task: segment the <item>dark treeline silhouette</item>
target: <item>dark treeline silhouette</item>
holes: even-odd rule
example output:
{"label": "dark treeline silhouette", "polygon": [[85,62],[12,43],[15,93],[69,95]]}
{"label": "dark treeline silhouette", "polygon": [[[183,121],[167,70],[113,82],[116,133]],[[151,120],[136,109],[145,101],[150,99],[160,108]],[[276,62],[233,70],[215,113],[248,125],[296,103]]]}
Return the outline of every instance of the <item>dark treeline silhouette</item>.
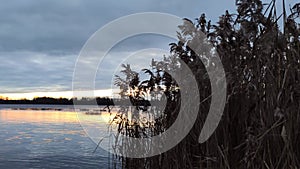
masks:
{"label": "dark treeline silhouette", "polygon": [[[59,105],[72,105],[74,100],[76,100],[77,105],[78,104],[85,105],[93,105],[95,102],[95,100],[91,98],[88,98],[84,97],[80,99],[74,98],[74,99],[60,98],[42,97],[38,97],[31,100],[24,99],[18,100],[16,100],[0,99],[0,104],[40,104]],[[114,105],[114,103],[112,99],[105,97],[97,97],[96,100],[97,104],[100,105]]]}
{"label": "dark treeline silhouette", "polygon": [[[75,104],[84,105],[94,105],[96,100],[98,105],[128,105],[128,106],[132,105],[136,106],[140,106],[140,109],[143,109],[146,105],[146,107],[151,106],[150,102],[146,99],[142,100],[136,100],[133,98],[129,98],[125,100],[123,99],[116,99],[118,98],[113,99],[106,97],[96,97],[96,99],[87,97],[84,97],[80,99],[74,98],[69,99],[65,98],[61,98],[43,97],[38,97],[31,100],[26,99],[14,100],[4,99],[0,98],[0,104],[40,104],[61,105],[73,105],[75,101],[77,103]],[[159,100],[155,101],[155,100],[151,102],[159,102]]]}

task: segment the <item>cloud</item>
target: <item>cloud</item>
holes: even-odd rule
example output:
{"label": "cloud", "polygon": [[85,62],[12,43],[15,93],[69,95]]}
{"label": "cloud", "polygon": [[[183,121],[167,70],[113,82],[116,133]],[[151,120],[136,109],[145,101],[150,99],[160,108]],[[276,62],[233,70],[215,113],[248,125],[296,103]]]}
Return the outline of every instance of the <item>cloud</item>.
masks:
{"label": "cloud", "polygon": [[[138,0],[116,1],[103,0],[99,1],[73,0],[42,0],[33,0],[21,1],[14,0],[3,3],[0,7],[0,51],[11,51],[22,50],[43,52],[56,51],[65,51],[78,52],[89,37],[98,29],[105,24],[122,16],[138,12],[147,12],[152,11],[169,13],[183,17],[197,17],[201,11],[211,13],[213,12],[205,9],[212,9],[211,2],[191,1],[193,0],[183,1],[171,1],[149,0],[142,1]],[[212,8],[219,8],[221,7],[215,6]]]}
{"label": "cloud", "polygon": [[[0,52],[0,65],[1,69],[0,74],[0,93],[36,92],[37,91],[51,92],[62,91],[68,91],[72,90],[73,73],[74,73],[77,55],[53,55],[42,53],[21,51],[23,52]],[[94,74],[96,75],[95,83],[96,85],[96,89],[110,89],[114,79],[114,74],[118,73],[121,69],[120,65],[123,63],[132,65],[133,70],[139,71],[149,65],[152,58],[160,58],[164,55],[160,53],[152,53],[150,48],[148,52],[142,52],[134,53],[137,51],[111,51],[99,65],[98,72],[90,72],[89,69],[90,62],[97,62],[96,65],[100,59],[96,57],[92,60],[82,60],[87,63],[82,67],[77,68],[79,72],[83,73],[79,80],[84,81],[85,75]]]}
{"label": "cloud", "polygon": [[42,53],[32,52],[0,52],[0,69],[1,67],[0,76],[0,93],[13,92],[20,92],[43,91],[51,91],[70,90],[71,86],[72,75],[75,63],[75,59],[78,55],[65,55],[55,56]]}
{"label": "cloud", "polygon": [[[98,0],[27,0],[25,1],[13,0],[1,2],[0,11],[0,92],[22,92],[45,91],[61,91],[70,90],[72,85],[72,77],[76,60],[80,50],[91,35],[96,31],[107,23],[123,16],[139,12],[163,12],[193,19],[204,13],[211,19],[216,22],[219,16],[224,13],[226,9],[234,13],[234,1],[227,2],[218,0],[203,1],[187,0],[186,1],[178,0],[167,1],[157,0],[128,0],[124,1]],[[132,38],[121,42],[112,49],[111,55],[120,55],[126,57],[130,52],[150,47],[168,49],[168,43],[172,40],[159,37],[143,36],[142,37]],[[98,77],[99,88],[106,88],[111,82],[111,78],[108,74]],[[110,71],[115,69],[114,63],[118,63],[121,58],[115,57],[111,57],[104,67],[100,68]]]}

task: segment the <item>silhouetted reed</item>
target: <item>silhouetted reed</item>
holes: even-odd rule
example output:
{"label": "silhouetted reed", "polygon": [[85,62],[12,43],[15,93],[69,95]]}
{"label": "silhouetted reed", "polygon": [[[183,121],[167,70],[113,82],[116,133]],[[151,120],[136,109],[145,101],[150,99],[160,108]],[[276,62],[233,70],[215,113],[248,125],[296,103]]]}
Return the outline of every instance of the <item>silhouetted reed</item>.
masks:
{"label": "silhouetted reed", "polygon": [[[178,27],[182,30],[178,35],[179,43],[170,43],[170,56],[161,61],[152,60],[151,69],[144,69],[145,73],[149,74],[149,79],[141,81],[138,73],[132,70],[129,65],[123,65],[124,78],[116,76],[116,83],[121,89],[120,97],[125,98],[129,97],[134,106],[131,111],[132,117],[128,120],[128,109],[121,108],[114,120],[119,125],[118,133],[137,138],[142,137],[149,137],[162,133],[173,123],[177,116],[180,99],[180,91],[176,83],[169,74],[162,70],[180,69],[180,66],[176,67],[172,63],[179,59],[183,60],[190,68],[197,79],[201,96],[199,115],[193,128],[185,139],[172,149],[158,156],[142,159],[121,158],[124,168],[182,169],[201,168],[246,168],[251,169],[264,168],[268,169],[279,168],[300,168],[300,148],[299,144],[300,118],[300,29],[299,21],[300,13],[300,3],[291,7],[289,16],[284,8],[284,13],[277,16],[275,0],[265,5],[259,0],[237,0],[237,14],[230,14],[227,10],[216,25],[212,25],[203,13],[195,22],[184,18],[184,24]],[[194,35],[200,32],[204,33],[208,39],[216,48],[221,59],[226,73],[227,85],[227,100],[223,117],[216,131],[208,141],[202,144],[198,143],[199,134],[209,109],[211,92],[209,79],[204,64],[198,58],[193,50],[188,46],[190,39],[197,40]],[[156,99],[163,95],[165,95],[166,109],[160,110],[135,103],[147,98]],[[139,119],[141,111],[151,117],[147,119]],[[123,139],[120,146],[135,147]],[[280,20],[283,20],[283,27],[279,28]],[[213,64],[214,60],[208,60],[208,64]],[[146,145],[144,149],[152,149]],[[192,23],[192,27],[187,23]]]}

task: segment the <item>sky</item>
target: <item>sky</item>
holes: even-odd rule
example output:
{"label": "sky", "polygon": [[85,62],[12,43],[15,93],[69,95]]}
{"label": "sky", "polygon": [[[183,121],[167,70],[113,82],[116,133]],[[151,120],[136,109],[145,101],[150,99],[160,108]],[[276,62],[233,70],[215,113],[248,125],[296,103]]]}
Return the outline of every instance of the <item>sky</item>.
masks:
{"label": "sky", "polygon": [[[120,17],[131,14],[142,12],[160,12],[172,14],[181,17],[189,18],[192,20],[198,17],[203,13],[214,22],[228,9],[231,12],[235,12],[235,0],[211,0],[207,1],[203,0],[172,0],[168,1],[156,0],[125,0],[121,1],[109,0],[29,0],[24,1],[14,0],[8,1],[0,0],[0,75],[0,96],[15,98],[31,98],[37,96],[71,97],[72,85],[72,78],[77,58],[85,42],[99,29],[106,24]],[[169,38],[152,35],[144,35],[146,36],[133,37],[117,44],[111,52],[111,62],[120,62],[113,59],[115,55],[127,57],[128,53],[150,47],[155,48],[168,49],[168,44],[175,41]],[[112,77],[98,75],[96,79],[96,89],[99,91],[97,95],[107,95],[112,83]],[[108,69],[112,71],[120,70],[107,63],[102,69]]]}

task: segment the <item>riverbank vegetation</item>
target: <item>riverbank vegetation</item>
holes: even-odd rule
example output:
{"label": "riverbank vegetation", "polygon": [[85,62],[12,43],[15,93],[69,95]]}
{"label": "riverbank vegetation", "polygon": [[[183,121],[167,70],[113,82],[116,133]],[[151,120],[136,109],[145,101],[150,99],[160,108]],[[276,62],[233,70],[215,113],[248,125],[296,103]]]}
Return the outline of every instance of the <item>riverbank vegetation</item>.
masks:
{"label": "riverbank vegetation", "polygon": [[[133,168],[158,169],[227,168],[254,169],[261,168],[265,169],[300,168],[300,162],[300,111],[300,9],[300,3],[291,5],[290,9],[283,9],[283,13],[277,13],[276,3],[282,3],[285,7],[285,0],[279,1],[272,0],[269,4],[265,4],[260,0],[236,0],[237,8],[236,13],[225,12],[216,24],[211,23],[203,13],[197,20],[183,19],[183,24],[179,26],[181,32],[178,32],[178,43],[170,43],[170,55],[161,61],[152,60],[151,68],[142,70],[148,75],[149,79],[140,79],[138,71],[131,70],[130,65],[124,65],[123,76],[116,76],[116,83],[122,91],[120,94],[122,98],[129,98],[133,105],[136,101],[162,96],[166,103],[165,110],[159,110],[137,105],[132,112],[132,117],[128,118],[128,109],[121,109],[118,115],[114,120],[119,125],[118,133],[137,138],[155,136],[167,130],[176,119],[180,105],[180,88],[168,72],[181,68],[179,64],[175,64],[179,59],[185,62],[196,77],[201,95],[199,115],[193,128],[187,136],[175,147],[168,151],[153,157],[139,159],[116,157],[122,161],[124,168],[129,169]],[[213,64],[213,60],[209,57],[206,63],[202,63],[195,52],[189,46],[190,42],[199,40],[196,34],[205,34],[207,38],[216,49],[225,69],[227,82],[227,98],[223,117],[217,129],[207,142],[199,145],[198,140],[199,135],[209,109],[211,92],[210,82],[205,68],[207,64]],[[126,146],[127,150],[135,147],[132,143],[122,140],[116,152]],[[151,115],[150,119],[139,118],[139,112],[145,112]],[[144,149],[152,149],[146,145]]]}

